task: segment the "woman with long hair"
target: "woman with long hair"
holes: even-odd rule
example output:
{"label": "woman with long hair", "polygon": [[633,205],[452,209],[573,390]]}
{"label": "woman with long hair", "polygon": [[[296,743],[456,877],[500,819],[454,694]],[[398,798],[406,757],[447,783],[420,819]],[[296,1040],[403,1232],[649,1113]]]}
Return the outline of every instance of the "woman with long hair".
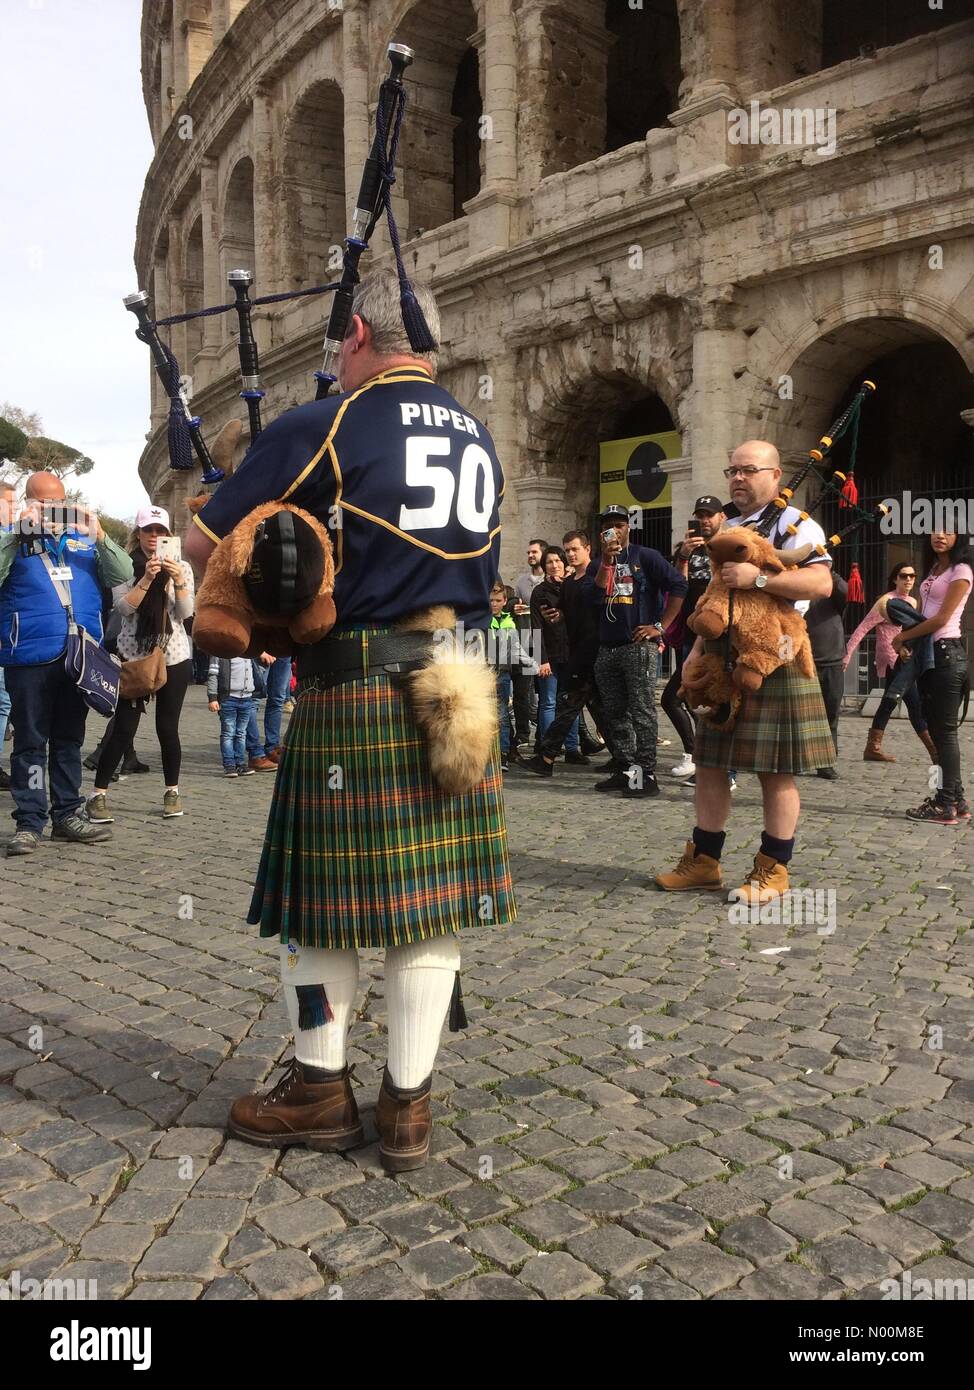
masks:
{"label": "woman with long hair", "polygon": [[[876,631],[875,666],[880,679],[885,681],[884,694],[872,720],[863,754],[863,761],[896,762],[895,758],[882,750],[883,737],[900,695],[888,693],[895,677],[903,673],[904,659],[893,650],[892,639],[901,632],[900,626],[892,621],[887,614],[887,604],[891,598],[898,598],[916,608],[916,599],[912,596],[916,578],[916,568],[912,562],[899,562],[890,573],[886,589],[848,640],[843,665],[845,671],[853,654],[869,631]],[[936,749],[929,733],[914,673],[901,693],[913,728],[932,760],[936,760]]]}
{"label": "woman with long hair", "polygon": [[[178,786],[181,758],[178,726],[185,693],[192,676],[192,644],[182,622],[194,612],[194,580],[190,565],[185,561],[162,560],[155,555],[159,537],[171,535],[169,515],[162,507],[149,507],[140,510],[128,548],[133,560],[133,581],[113,589],[114,608],[122,620],[116,646],[123,661],[148,656],[161,641],[166,667],[166,683],[154,694],[156,731],[161,751],[165,786],[163,814],[166,819],[183,815]],[[131,743],[145,708],[145,699],[119,700],[111,736],[103,749],[95,776],[95,790],[87,805],[87,816],[94,824],[113,822],[106,797],[109,784],[126,747]]]}
{"label": "woman with long hair", "polygon": [[963,614],[974,584],[974,548],[969,537],[937,530],[929,538],[926,555],[926,575],[920,588],[920,609],[923,621],[893,638],[892,647],[899,653],[906,642],[914,648],[918,638],[933,637],[933,664],[919,676],[919,688],[939,767],[939,785],[934,795],[905,813],[911,819],[947,825],[970,821],[971,815],[962,784],[958,735],[961,704],[969,687],[967,653],[961,634]]}
{"label": "woman with long hair", "polygon": [[[545,577],[532,591],[530,602],[532,627],[541,633],[541,661],[539,665],[539,700],[535,757],[539,756],[544,736],[555,718],[559,682],[564,687],[569,677],[569,652],[566,626],[561,613],[562,588],[567,572],[567,554],[560,546],[550,546],[544,551],[543,562]],[[590,760],[580,749],[578,721],[576,717],[564,738],[566,763],[588,764]]]}

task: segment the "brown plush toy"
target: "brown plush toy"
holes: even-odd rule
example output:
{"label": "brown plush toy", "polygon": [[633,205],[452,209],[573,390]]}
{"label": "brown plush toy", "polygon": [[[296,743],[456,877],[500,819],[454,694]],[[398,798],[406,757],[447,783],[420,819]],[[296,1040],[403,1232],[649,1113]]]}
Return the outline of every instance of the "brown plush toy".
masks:
{"label": "brown plush toy", "polygon": [[[328,634],[337,619],[333,600],[334,570],[331,542],[326,528],[310,513],[284,502],[271,502],[254,509],[218,543],[209,560],[201,587],[197,590],[193,628],[193,641],[205,652],[220,657],[258,656],[264,651],[276,656],[292,654],[295,645],[314,643]],[[297,554],[297,576],[291,576],[291,603],[274,603],[284,611],[270,611],[258,603],[262,592],[283,593],[278,577],[267,572],[280,536],[285,536]],[[241,430],[240,421],[231,421],[220,433],[210,452],[229,477],[233,450]],[[207,494],[187,500],[188,509],[195,514],[210,500]]]}
{"label": "brown plush toy", "polygon": [[[803,675],[814,675],[814,665],[805,621],[791,603],[759,589],[734,590],[731,644],[734,650],[734,670],[727,671],[723,656],[706,652],[685,662],[682,675],[682,694],[691,708],[700,710],[730,707],[720,727],[729,727],[736,715],[742,692],[758,690],[765,679],[781,666],[794,663]],[[811,553],[811,545],[784,552],[775,549],[770,541],[746,527],[733,527],[719,533],[706,545],[714,567],[714,576],[686,625],[696,634],[711,641],[726,633],[730,617],[730,591],[720,578],[720,568],[725,562],[751,563],[770,575],[798,565]]]}

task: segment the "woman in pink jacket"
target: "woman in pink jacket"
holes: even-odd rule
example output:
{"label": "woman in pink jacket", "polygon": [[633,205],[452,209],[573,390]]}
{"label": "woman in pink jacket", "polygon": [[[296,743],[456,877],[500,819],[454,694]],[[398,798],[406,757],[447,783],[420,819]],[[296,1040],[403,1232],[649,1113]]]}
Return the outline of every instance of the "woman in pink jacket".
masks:
{"label": "woman in pink jacket", "polygon": [[[916,607],[912,593],[916,580],[916,568],[911,562],[900,562],[891,572],[888,583],[888,591],[881,596],[850,637],[846,649],[843,670],[847,667],[852,656],[865,636],[876,629],[875,667],[887,690],[896,672],[899,656],[891,644],[902,629],[887,618],[886,605],[891,597],[901,598]],[[865,761],[895,762],[895,758],[881,751],[883,736],[897,702],[897,698],[883,695],[868,733],[863,757]],[[928,731],[917,686],[914,680],[902,695],[911,723],[933,762],[937,762],[935,745]]]}

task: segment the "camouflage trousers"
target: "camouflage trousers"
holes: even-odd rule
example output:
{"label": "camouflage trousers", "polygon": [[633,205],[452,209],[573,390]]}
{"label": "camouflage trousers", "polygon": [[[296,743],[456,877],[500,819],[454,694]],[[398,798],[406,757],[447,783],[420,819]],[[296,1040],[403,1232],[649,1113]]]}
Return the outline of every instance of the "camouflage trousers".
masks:
{"label": "camouflage trousers", "polygon": [[654,695],[658,664],[658,647],[654,641],[641,641],[618,646],[601,646],[595,664],[595,677],[603,705],[607,735],[615,755],[626,765],[636,764],[649,773],[656,773],[658,719]]}

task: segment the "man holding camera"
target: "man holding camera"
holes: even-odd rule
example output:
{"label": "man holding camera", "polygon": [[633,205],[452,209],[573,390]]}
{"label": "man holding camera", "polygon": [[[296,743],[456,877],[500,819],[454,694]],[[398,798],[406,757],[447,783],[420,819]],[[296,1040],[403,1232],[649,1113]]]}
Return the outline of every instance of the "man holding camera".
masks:
{"label": "man holding camera", "polygon": [[710,583],[712,572],[707,543],[719,530],[726,518],[723,505],[716,497],[706,495],[697,499],[684,538],[674,552],[673,564],[688,581],[688,591],[676,633],[671,635],[674,653],[674,668],[661,697],[661,706],[679,734],[684,747],[684,758],[672,771],[675,776],[692,778],[695,771],[692,754],[694,731],[693,721],[679,697],[683,663],[693,645],[694,637],[685,624]]}
{"label": "man holding camera", "polygon": [[[102,590],[132,580],[132,559],[107,537],[94,514],[66,505],[63,482],[52,473],[38,472],[29,477],[21,521],[0,541],[0,666],[4,667],[14,729],[14,745],[11,760],[11,787],[17,831],[7,846],[7,856],[27,854],[37,849],[50,813],[53,821],[52,839],[87,844],[110,838],[110,829],[88,823],[77,814],[83,804],[81,754],[87,710],[82,694],[64,667],[68,617],[43,556],[53,559],[70,587],[75,618],[94,638],[102,639]],[[49,807],[45,772],[50,780],[51,802]]]}
{"label": "man holding camera", "polygon": [[600,520],[602,556],[595,570],[593,594],[599,617],[599,649],[594,672],[605,712],[607,734],[617,760],[623,765],[595,789],[634,798],[659,795],[656,779],[657,717],[654,697],[660,633],[678,617],[687,591],[687,581],[656,549],[630,544],[629,512],[623,505],[611,504],[604,508]]}

